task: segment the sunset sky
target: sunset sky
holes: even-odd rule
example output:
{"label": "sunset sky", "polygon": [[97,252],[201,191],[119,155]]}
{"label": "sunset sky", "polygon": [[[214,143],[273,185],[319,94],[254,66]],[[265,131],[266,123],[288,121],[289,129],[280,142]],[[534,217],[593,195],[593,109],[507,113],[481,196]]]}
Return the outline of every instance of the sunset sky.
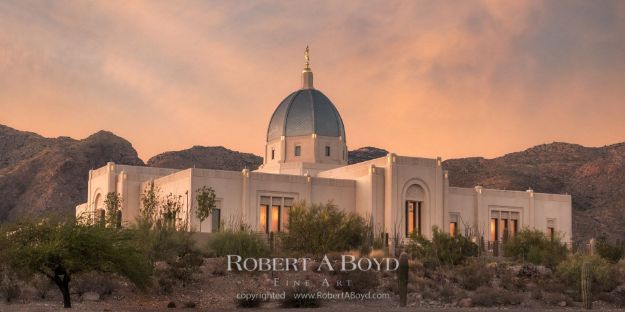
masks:
{"label": "sunset sky", "polygon": [[0,124],[52,137],[69,136],[81,139],[99,130],[109,130],[131,142],[144,160],[161,152],[188,148],[194,145],[222,146],[240,151],[262,154],[267,126],[273,111],[283,98],[299,87],[304,48],[309,44],[316,86],[335,103],[346,125],[348,147],[352,149],[368,145],[385,148],[402,155],[450,158],[472,156],[493,157],[539,144],[562,141],[595,147],[625,141],[625,1],[216,1],[5,1],[0,1]]}

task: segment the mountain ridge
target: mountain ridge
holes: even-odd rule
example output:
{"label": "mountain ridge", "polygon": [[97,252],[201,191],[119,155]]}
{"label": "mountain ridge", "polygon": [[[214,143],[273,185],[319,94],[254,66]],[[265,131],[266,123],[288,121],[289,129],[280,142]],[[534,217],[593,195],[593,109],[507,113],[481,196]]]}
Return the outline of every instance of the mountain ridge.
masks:
{"label": "mountain ridge", "polygon": [[[35,133],[17,130],[0,124],[0,198],[6,199],[0,203],[0,221],[51,214],[72,215],[75,205],[86,201],[87,178],[89,169],[101,167],[109,161],[121,164],[144,166],[156,166],[180,169],[191,167],[228,170],[256,169],[262,162],[262,157],[253,154],[237,152],[221,146],[196,146],[177,151],[169,151],[156,155],[145,162],[139,158],[131,143],[109,131],[102,130],[80,140],[67,137],[47,138]],[[617,239],[625,236],[625,142],[598,147],[587,147],[577,144],[560,142],[539,145],[493,158],[472,157],[444,160],[443,168],[449,171],[450,185],[460,187],[473,187],[477,185],[490,188],[513,190],[526,190],[531,187],[535,192],[569,194],[573,197],[574,234],[577,240],[604,234]],[[388,150],[367,146],[348,152],[349,163],[352,164],[387,155]]]}

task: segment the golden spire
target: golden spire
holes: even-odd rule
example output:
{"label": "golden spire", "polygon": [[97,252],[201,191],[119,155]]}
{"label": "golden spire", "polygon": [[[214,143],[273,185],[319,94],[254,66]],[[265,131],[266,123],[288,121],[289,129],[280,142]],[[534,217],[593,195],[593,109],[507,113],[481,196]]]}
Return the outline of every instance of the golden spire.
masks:
{"label": "golden spire", "polygon": [[309,56],[309,47],[307,44],[305,51],[305,56],[304,54],[306,62],[305,65],[306,65],[305,69],[310,69],[309,66],[310,57]]}
{"label": "golden spire", "polygon": [[312,71],[309,66],[310,64],[309,48],[307,44],[304,56],[306,61],[305,66],[305,67],[302,71],[302,89],[313,89],[313,75]]}

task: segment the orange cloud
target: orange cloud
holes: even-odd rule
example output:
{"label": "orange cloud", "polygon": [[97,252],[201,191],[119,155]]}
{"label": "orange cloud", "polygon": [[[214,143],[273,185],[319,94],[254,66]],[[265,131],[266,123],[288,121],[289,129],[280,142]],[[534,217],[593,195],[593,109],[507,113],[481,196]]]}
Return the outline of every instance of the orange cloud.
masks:
{"label": "orange cloud", "polygon": [[0,123],[50,136],[68,135],[81,138],[100,129],[108,129],[130,140],[144,159],[166,150],[187,148],[192,145],[216,145],[261,154],[268,119],[279,102],[299,85],[303,46],[310,44],[316,86],[335,102],[346,124],[348,145],[353,148],[368,145],[380,146],[407,155],[455,157],[477,155],[494,156],[537,144],[559,140],[589,145],[600,145],[624,141],[625,87],[625,5],[618,1],[557,3],[536,1],[475,1],[447,3],[436,1],[315,2],[306,6],[289,1],[235,2],[228,1],[194,2],[119,1],[31,3],[16,1],[0,2]]}

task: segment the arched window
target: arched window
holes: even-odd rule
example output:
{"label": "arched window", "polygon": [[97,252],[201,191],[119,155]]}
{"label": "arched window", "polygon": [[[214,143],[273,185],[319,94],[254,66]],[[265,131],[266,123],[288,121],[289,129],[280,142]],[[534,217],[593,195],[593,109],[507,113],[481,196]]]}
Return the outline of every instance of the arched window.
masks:
{"label": "arched window", "polygon": [[422,231],[423,223],[422,210],[423,204],[425,200],[425,191],[419,184],[414,184],[407,188],[405,196],[405,233],[407,237],[414,233],[419,234],[423,234]]}

